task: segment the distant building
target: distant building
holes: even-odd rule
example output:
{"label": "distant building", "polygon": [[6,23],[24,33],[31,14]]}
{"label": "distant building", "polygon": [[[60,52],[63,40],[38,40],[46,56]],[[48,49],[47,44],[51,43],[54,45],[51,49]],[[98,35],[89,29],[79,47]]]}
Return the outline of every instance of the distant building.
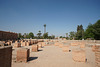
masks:
{"label": "distant building", "polygon": [[18,34],[16,33],[4,31],[0,31],[0,40],[16,40],[18,38]]}

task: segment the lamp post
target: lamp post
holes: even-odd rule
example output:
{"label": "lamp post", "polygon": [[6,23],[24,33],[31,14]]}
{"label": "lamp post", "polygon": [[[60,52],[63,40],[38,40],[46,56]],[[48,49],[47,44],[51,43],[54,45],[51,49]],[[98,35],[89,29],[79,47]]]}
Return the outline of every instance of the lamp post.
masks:
{"label": "lamp post", "polygon": [[44,24],[44,33],[46,33],[46,24]]}

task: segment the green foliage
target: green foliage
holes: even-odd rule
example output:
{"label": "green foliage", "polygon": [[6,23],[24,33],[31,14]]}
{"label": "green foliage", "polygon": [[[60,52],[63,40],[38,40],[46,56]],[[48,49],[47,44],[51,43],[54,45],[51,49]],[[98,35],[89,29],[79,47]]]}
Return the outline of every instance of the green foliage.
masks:
{"label": "green foliage", "polygon": [[85,32],[84,33],[84,37],[85,39],[89,38],[93,38],[94,40],[94,29],[92,24],[89,24]]}
{"label": "green foliage", "polygon": [[28,32],[26,35],[27,40],[28,39],[30,38]]}
{"label": "green foliage", "polygon": [[100,40],[100,20],[99,20],[94,24],[89,24],[84,34],[86,35],[84,37],[85,39],[90,38],[98,40]]}
{"label": "green foliage", "polygon": [[23,38],[23,35],[20,33],[18,33],[18,39]]}
{"label": "green foliage", "polygon": [[40,30],[38,34],[37,32],[38,38],[40,38],[42,33],[41,32]]}
{"label": "green foliage", "polygon": [[48,36],[48,39],[52,39],[52,37],[50,36]]}
{"label": "green foliage", "polygon": [[55,37],[53,34],[52,36],[48,36],[48,39],[54,39]]}
{"label": "green foliage", "polygon": [[53,35],[52,34],[51,39],[54,39],[55,37],[55,35]]}
{"label": "green foliage", "polygon": [[66,37],[68,37],[68,33],[66,33]]}
{"label": "green foliage", "polygon": [[76,32],[72,31],[71,31],[69,36],[70,38],[71,41],[74,37],[75,39]]}
{"label": "green foliage", "polygon": [[29,34],[29,38],[32,38],[33,40],[34,36],[34,35],[31,31]]}
{"label": "green foliage", "polygon": [[25,33],[24,33],[23,37],[24,35],[24,37],[25,39],[27,34]]}
{"label": "green foliage", "polygon": [[48,33],[44,33],[43,36],[44,39],[47,39],[48,37]]}
{"label": "green foliage", "polygon": [[70,39],[68,38],[70,37],[66,37],[66,40]]}
{"label": "green foliage", "polygon": [[84,31],[83,26],[82,25],[78,25],[77,27],[77,31],[75,39],[80,40],[82,40],[84,33],[83,35]]}
{"label": "green foliage", "polygon": [[94,28],[94,33],[95,31],[94,36],[94,37],[96,40],[100,40],[100,20],[98,20],[93,26]]}
{"label": "green foliage", "polygon": [[60,36],[60,38],[63,38],[63,36]]}
{"label": "green foliage", "polygon": [[46,24],[44,24],[44,27],[46,27]]}

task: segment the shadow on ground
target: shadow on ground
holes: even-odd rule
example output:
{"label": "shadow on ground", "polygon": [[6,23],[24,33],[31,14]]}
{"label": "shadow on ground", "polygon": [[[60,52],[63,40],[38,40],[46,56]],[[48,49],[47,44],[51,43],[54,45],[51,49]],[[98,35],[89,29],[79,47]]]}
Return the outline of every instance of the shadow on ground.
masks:
{"label": "shadow on ground", "polygon": [[42,50],[37,50],[40,51],[44,51]]}
{"label": "shadow on ground", "polygon": [[29,60],[27,61],[30,61],[38,59],[38,57],[29,57]]}

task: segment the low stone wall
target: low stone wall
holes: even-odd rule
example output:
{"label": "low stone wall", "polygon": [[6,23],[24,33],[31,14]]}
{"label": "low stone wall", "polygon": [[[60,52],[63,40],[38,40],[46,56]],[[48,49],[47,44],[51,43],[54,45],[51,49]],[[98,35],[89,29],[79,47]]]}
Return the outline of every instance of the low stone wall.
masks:
{"label": "low stone wall", "polygon": [[69,52],[70,49],[68,48],[71,46],[67,45],[63,45],[62,49],[64,53],[65,52]]}
{"label": "low stone wall", "polygon": [[100,45],[96,45],[95,48],[95,55],[96,67],[100,67]]}
{"label": "low stone wall", "polygon": [[79,49],[75,49],[73,50],[72,51],[72,57],[74,61],[79,62],[86,62],[86,57],[85,50]]}

